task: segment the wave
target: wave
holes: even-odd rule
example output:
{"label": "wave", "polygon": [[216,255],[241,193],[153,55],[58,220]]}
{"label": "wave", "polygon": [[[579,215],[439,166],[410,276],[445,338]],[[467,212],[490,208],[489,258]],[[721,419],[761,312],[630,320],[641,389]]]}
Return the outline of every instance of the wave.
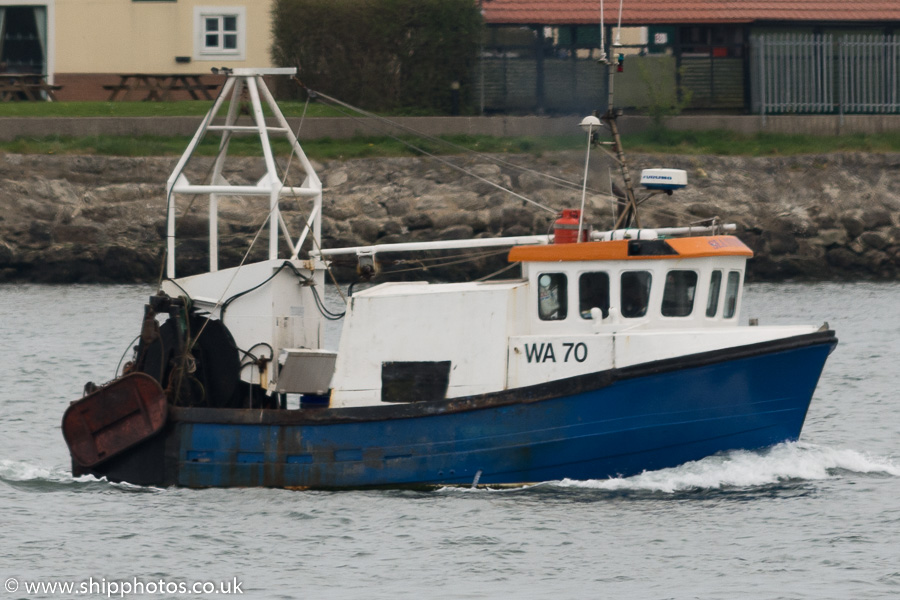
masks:
{"label": "wave", "polygon": [[851,449],[839,449],[802,442],[786,442],[764,450],[754,451],[737,450],[719,454],[675,467],[645,472],[635,476],[588,480],[563,480],[532,484],[493,486],[489,484],[474,488],[470,486],[440,486],[435,491],[446,493],[539,493],[568,490],[595,490],[620,494],[674,494],[742,490],[749,490],[839,478],[852,473],[875,476],[900,477],[900,467],[891,458],[874,456]]}
{"label": "wave", "polygon": [[110,482],[103,478],[99,479],[91,475],[73,477],[67,467],[60,466],[52,467],[28,462],[5,459],[0,459],[0,481],[21,488],[33,488],[41,490],[47,490],[56,489],[60,486],[68,487],[74,484],[99,484],[105,488],[114,488],[124,491],[155,492],[164,490],[160,488],[138,486],[131,484]]}
{"label": "wave", "polygon": [[900,467],[889,458],[872,456],[850,449],[838,449],[801,442],[778,444],[764,451],[732,451],[675,467],[642,473],[633,477],[598,480],[564,480],[551,484],[559,487],[597,489],[611,491],[635,491],[672,493],[700,490],[718,490],[734,488],[751,488],[783,483],[824,480],[840,477],[844,473],[852,473],[900,477]]}
{"label": "wave", "polygon": [[51,468],[26,462],[6,459],[0,459],[0,480],[10,482],[44,481],[61,483],[75,481],[70,473],[61,467]]}

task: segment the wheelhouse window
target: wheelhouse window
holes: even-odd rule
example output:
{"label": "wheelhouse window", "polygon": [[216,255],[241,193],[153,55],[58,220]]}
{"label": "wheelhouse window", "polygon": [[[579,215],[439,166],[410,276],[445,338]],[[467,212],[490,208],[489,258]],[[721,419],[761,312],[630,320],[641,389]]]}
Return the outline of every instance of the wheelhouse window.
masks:
{"label": "wheelhouse window", "polygon": [[645,316],[648,310],[652,277],[650,272],[644,271],[632,271],[623,273],[620,278],[621,312],[622,316],[628,318],[636,318]]}
{"label": "wheelhouse window", "polygon": [[740,286],[741,275],[739,271],[730,271],[728,275],[725,293],[725,304],[723,312],[723,317],[729,319],[735,316],[737,304],[738,294]]}
{"label": "wheelhouse window", "polygon": [[666,276],[661,312],[664,317],[686,317],[692,313],[698,276],[696,272],[685,270],[674,270],[668,272]]}
{"label": "wheelhouse window", "polygon": [[538,278],[538,311],[540,320],[562,320],[567,317],[567,278],[565,274],[559,273],[541,273]]}
{"label": "wheelhouse window", "polygon": [[591,272],[581,274],[579,278],[579,311],[582,319],[591,319],[591,309],[598,308],[602,311],[603,318],[608,317],[609,311],[609,277],[607,273],[603,272]]}
{"label": "wheelhouse window", "polygon": [[225,59],[244,60],[246,11],[244,7],[195,7],[195,27],[196,33],[195,60],[220,60]]}
{"label": "wheelhouse window", "polygon": [[708,298],[706,312],[706,317],[715,317],[717,313],[718,303],[721,288],[722,272],[718,270],[716,270],[711,273]]}

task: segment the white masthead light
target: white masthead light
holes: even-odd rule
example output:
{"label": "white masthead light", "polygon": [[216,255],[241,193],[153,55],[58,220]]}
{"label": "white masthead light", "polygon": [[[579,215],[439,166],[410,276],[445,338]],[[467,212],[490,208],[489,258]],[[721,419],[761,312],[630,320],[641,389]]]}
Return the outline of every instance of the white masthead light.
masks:
{"label": "white masthead light", "polygon": [[595,116],[587,116],[581,121],[580,126],[584,131],[590,133],[594,128],[598,128],[602,125],[600,119]]}

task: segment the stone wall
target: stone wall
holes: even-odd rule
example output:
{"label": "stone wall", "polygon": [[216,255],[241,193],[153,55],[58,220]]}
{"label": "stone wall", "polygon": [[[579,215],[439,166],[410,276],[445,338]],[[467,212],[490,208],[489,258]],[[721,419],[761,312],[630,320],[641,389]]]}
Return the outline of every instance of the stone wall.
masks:
{"label": "stone wall", "polygon": [[[739,226],[738,235],[755,251],[749,278],[757,280],[809,279],[897,279],[900,274],[900,155],[851,153],[779,158],[632,155],[633,175],[646,166],[687,169],[690,187],[671,196],[658,196],[646,201],[641,214],[644,227],[682,225],[715,216]],[[165,181],[174,165],[175,158],[133,158],[0,154],[0,281],[77,282],[156,281],[160,274],[165,228]],[[527,156],[502,156],[507,165],[452,157],[448,160],[477,174],[475,178],[434,160],[414,158],[364,159],[316,165],[326,188],[324,230],[325,246],[546,233],[555,217],[493,186],[498,183],[554,210],[579,207],[584,156],[574,152]],[[220,203],[220,267],[237,264],[269,211],[263,198],[230,198]],[[207,263],[207,206],[204,200],[178,199],[178,275],[202,271]],[[402,277],[460,278],[487,273],[506,264],[502,253],[491,251],[474,262],[421,272],[422,262],[383,254],[385,271],[403,271]],[[588,183],[587,220],[600,230],[610,228],[612,209],[607,196],[611,160],[594,152]],[[261,175],[261,165],[253,159],[236,159],[225,174],[232,183],[253,183]],[[309,207],[302,200],[285,201],[284,215],[296,237]],[[201,180],[209,168],[209,159],[199,159],[187,175],[193,180]],[[267,231],[250,251],[253,259],[265,257]],[[562,187],[538,173],[573,182]],[[340,272],[345,279],[352,277],[352,264],[345,264]]]}

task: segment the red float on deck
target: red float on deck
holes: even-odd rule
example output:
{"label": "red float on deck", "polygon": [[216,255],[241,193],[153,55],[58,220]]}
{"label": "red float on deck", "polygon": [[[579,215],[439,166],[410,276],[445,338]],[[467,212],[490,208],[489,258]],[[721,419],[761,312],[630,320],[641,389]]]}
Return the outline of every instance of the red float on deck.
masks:
{"label": "red float on deck", "polygon": [[[555,221],[554,228],[554,243],[559,244],[576,243],[578,239],[579,222],[581,217],[581,211],[576,209],[566,209],[562,211],[562,216]],[[587,241],[589,234],[587,226],[583,226],[582,232],[581,241]]]}

